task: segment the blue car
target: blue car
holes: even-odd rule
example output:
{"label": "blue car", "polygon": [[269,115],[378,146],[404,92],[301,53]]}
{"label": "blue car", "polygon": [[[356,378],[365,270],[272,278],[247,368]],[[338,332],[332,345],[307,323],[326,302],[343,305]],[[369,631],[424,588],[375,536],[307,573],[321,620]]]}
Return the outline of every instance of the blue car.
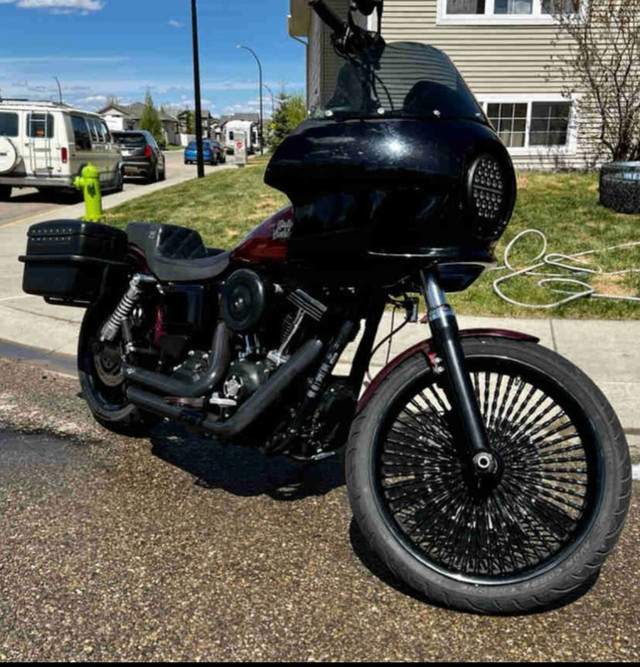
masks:
{"label": "blue car", "polygon": [[[203,140],[203,161],[213,166],[217,164],[226,162],[226,156],[222,147],[218,141],[210,140]],[[196,142],[192,141],[186,146],[184,154],[184,164],[190,164],[197,163],[198,155]]]}

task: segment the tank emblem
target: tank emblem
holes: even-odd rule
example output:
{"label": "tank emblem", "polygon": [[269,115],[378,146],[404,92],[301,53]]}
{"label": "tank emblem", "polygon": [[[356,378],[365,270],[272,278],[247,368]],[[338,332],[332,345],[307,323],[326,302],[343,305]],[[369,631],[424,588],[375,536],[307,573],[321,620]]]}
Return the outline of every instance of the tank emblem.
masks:
{"label": "tank emblem", "polygon": [[290,239],[292,233],[293,225],[293,220],[279,220],[273,231],[272,240],[286,240]]}

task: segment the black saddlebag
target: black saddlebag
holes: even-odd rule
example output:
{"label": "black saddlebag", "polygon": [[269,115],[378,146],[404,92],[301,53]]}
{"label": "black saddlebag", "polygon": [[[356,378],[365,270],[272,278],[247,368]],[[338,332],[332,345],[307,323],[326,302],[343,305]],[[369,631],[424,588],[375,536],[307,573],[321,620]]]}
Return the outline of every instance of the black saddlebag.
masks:
{"label": "black saddlebag", "polygon": [[35,224],[28,229],[27,254],[19,258],[25,265],[22,290],[28,294],[42,296],[51,303],[75,305],[85,305],[97,300],[111,276],[122,275],[126,268],[127,236],[123,231],[99,224],[73,220],[60,220]]}

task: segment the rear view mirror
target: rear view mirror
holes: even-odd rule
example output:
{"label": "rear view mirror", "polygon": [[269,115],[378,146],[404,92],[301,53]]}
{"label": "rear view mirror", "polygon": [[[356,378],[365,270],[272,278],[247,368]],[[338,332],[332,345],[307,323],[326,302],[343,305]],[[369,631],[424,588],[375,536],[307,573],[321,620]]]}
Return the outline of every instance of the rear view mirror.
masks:
{"label": "rear view mirror", "polygon": [[381,5],[383,3],[378,0],[355,0],[356,7],[361,13],[365,15],[369,15],[373,13],[377,5]]}

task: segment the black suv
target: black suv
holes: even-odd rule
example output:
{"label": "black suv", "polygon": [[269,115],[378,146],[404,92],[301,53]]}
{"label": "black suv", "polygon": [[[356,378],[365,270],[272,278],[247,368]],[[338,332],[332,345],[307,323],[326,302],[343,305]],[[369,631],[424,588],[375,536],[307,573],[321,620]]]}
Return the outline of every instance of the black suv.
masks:
{"label": "black suv", "polygon": [[151,133],[145,130],[136,130],[132,131],[112,131],[113,140],[121,148],[123,160],[123,176],[144,176],[148,182],[153,182],[164,180],[166,176],[166,166],[165,157]]}

